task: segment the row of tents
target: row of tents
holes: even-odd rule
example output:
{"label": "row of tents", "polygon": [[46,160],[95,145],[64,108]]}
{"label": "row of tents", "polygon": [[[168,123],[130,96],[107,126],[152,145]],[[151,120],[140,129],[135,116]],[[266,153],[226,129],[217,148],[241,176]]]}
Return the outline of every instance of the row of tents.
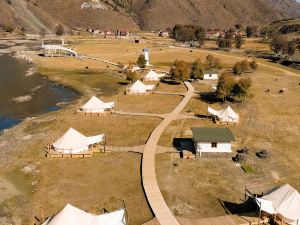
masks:
{"label": "row of tents", "polygon": [[[129,94],[133,94],[140,95],[152,93],[155,88],[155,85],[147,85],[138,80],[137,80],[127,89],[126,93]],[[143,78],[142,80],[146,82],[155,82],[160,81],[160,79],[164,77],[167,74],[160,74],[152,70],[150,70]]]}

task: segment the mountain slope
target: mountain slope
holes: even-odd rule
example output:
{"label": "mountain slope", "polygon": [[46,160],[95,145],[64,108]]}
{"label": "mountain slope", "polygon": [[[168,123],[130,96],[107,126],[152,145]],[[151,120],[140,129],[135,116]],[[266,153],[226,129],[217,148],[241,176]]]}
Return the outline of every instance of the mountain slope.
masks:
{"label": "mountain slope", "polygon": [[226,0],[166,0],[162,1],[158,0],[148,0],[146,4],[144,1],[136,0],[133,7],[138,16],[138,20],[141,26],[145,29],[153,29],[164,28],[178,23],[183,24],[189,23],[200,24],[205,27],[216,28],[225,28],[232,27],[235,23],[256,24],[268,23],[275,20],[279,20],[285,18],[296,17],[300,17],[300,4],[293,0]]}
{"label": "mountain slope", "polygon": [[[141,29],[146,30],[164,29],[175,24],[194,24],[201,25],[208,28],[228,28],[234,26],[234,24],[241,23],[245,25],[257,25],[269,23],[275,20],[280,20],[286,18],[300,18],[300,4],[293,0],[10,0],[12,3],[17,2],[21,3],[26,1],[28,10],[32,11],[33,17],[28,16],[24,20],[17,11],[13,11],[7,0],[0,0],[0,23],[8,21],[13,24],[26,27],[28,31],[35,32],[42,27],[46,26],[53,31],[56,24],[61,23],[70,28],[79,28],[110,29],[127,28],[131,30]],[[30,23],[34,24],[33,28]]]}

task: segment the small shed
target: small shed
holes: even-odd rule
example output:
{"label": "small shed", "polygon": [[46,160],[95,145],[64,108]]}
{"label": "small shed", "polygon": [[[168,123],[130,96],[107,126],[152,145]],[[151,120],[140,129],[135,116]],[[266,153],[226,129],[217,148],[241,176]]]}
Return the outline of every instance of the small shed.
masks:
{"label": "small shed", "polygon": [[218,73],[217,71],[209,70],[208,71],[204,71],[203,80],[218,80]]}
{"label": "small shed", "polygon": [[232,152],[231,147],[231,143],[236,140],[233,134],[230,129],[226,128],[192,128],[194,146],[197,154],[201,157],[201,153],[228,153]]}

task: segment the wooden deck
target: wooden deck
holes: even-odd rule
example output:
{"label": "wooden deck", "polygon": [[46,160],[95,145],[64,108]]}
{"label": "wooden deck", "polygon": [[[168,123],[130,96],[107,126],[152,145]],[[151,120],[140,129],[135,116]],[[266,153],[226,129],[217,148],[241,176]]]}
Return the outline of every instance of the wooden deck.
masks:
{"label": "wooden deck", "polygon": [[217,119],[214,119],[214,121],[216,124],[223,125],[237,125],[240,123],[238,122],[227,122],[221,121]]}
{"label": "wooden deck", "polygon": [[51,148],[51,145],[48,145],[45,151],[46,152],[45,155],[47,158],[90,158],[92,157],[94,153],[99,153],[102,151],[103,147],[104,146],[96,146],[89,149],[89,151],[86,151],[81,153],[71,154],[67,154],[58,152]]}
{"label": "wooden deck", "polygon": [[53,150],[49,150],[51,151],[46,152],[46,157],[49,158],[90,158],[92,157],[94,152],[93,151],[89,151],[81,153],[75,154],[70,154],[60,153]]}
{"label": "wooden deck", "polygon": [[86,112],[78,110],[74,113],[77,115],[82,115],[89,116],[87,115],[92,116],[101,116],[110,115],[114,113],[114,110],[112,110],[101,112],[96,112],[98,113],[94,112]]}

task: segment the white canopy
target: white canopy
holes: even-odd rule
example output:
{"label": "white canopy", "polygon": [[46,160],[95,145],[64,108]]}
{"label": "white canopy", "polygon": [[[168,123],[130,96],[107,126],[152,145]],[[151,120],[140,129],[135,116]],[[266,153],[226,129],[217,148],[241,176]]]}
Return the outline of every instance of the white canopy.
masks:
{"label": "white canopy", "polygon": [[155,87],[155,85],[146,85],[141,82],[142,81],[137,80],[129,89],[130,92],[137,93],[145,93],[150,91],[154,89]]}
{"label": "white canopy", "polygon": [[78,55],[77,52],[76,52],[73,50],[60,45],[46,45],[42,44],[42,48],[45,50],[59,50],[64,51],[70,54],[71,55],[77,56]]}
{"label": "white canopy", "polygon": [[87,103],[80,108],[81,110],[85,112],[96,113],[103,112],[107,110],[113,109],[115,104],[114,103],[114,102],[105,103],[98,98],[94,96],[87,102]]}
{"label": "white canopy", "polygon": [[114,212],[101,215],[95,215],[88,213],[73,206],[69,204],[67,204],[63,209],[54,216],[53,217],[46,220],[42,225],[126,225],[125,214],[125,210],[123,209]]}
{"label": "white canopy", "polygon": [[165,76],[165,74],[159,74],[152,70],[149,71],[151,72],[149,72],[144,76],[144,80],[147,81],[158,81],[160,78]]}
{"label": "white canopy", "polygon": [[282,186],[271,191],[265,195],[261,198],[257,198],[256,200],[261,204],[261,210],[266,212],[270,214],[278,214],[283,217],[284,221],[289,224],[297,225],[299,224],[300,225],[300,193],[288,184],[286,184]]}
{"label": "white canopy", "polygon": [[56,141],[53,145],[56,151],[62,152],[66,154],[74,154],[82,152],[87,151],[89,146],[103,141],[104,139],[104,135],[93,136],[91,137],[87,137],[72,128],[70,128],[61,138]]}
{"label": "white canopy", "polygon": [[126,225],[125,211],[124,209],[120,209],[120,210],[110,213],[104,214],[99,216],[98,215],[96,219],[97,221],[97,225]]}
{"label": "white canopy", "polygon": [[233,110],[229,105],[227,108],[219,111],[213,109],[209,107],[208,108],[208,112],[215,116],[217,116],[219,120],[221,120],[223,122],[232,122],[237,123],[239,120],[239,115],[233,111]]}

